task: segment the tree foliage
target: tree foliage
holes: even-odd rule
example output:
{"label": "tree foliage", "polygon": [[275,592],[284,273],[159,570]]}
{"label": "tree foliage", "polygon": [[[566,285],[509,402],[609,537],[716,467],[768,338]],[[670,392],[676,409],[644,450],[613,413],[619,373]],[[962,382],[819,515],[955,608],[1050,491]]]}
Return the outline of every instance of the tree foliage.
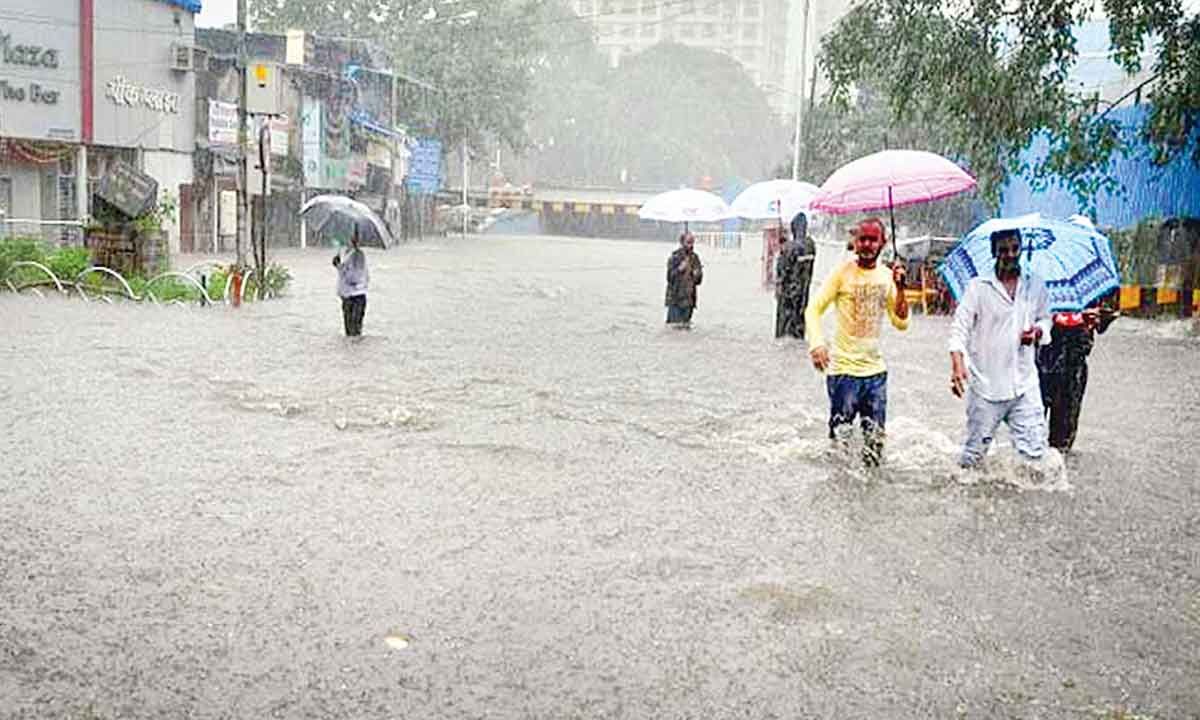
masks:
{"label": "tree foliage", "polygon": [[[1110,181],[1104,170],[1111,155],[1142,139],[1150,143],[1159,162],[1170,160],[1184,150],[1200,118],[1200,16],[1186,13],[1181,0],[1104,0],[1101,4],[1109,20],[1114,59],[1129,73],[1140,72],[1143,49],[1152,46],[1158,51],[1142,99],[1153,107],[1138,137],[1131,137],[1100,107],[1098,94],[1076,92],[1067,81],[1078,58],[1074,28],[1092,18],[1096,3],[1091,0],[966,0],[952,4],[938,0],[861,0],[822,43],[822,62],[831,82],[831,98],[845,106],[857,85],[868,80],[880,88],[896,124],[928,123],[940,126],[948,147],[969,164],[986,196],[994,202],[1007,175],[1027,170],[1036,182],[1060,181],[1087,203]],[[1021,151],[1042,132],[1049,136],[1050,153],[1033,167],[1021,167]],[[1200,164],[1200,147],[1192,157]]]}
{"label": "tree foliage", "polygon": [[[886,95],[874,84],[859,85],[854,98],[846,103],[817,102],[805,113],[799,160],[799,179],[819,185],[844,164],[887,148],[919,148],[953,158],[957,152],[952,138],[943,125],[921,117],[902,120],[893,116]],[[985,214],[977,193],[971,192],[936,202],[911,206],[897,212],[897,221],[921,234],[956,235],[965,232],[979,222]],[[793,158],[789,152],[786,158],[777,157],[780,162],[774,174],[781,177],[790,176]]]}
{"label": "tree foliage", "polygon": [[625,182],[647,185],[695,184],[704,175],[717,179],[736,177],[758,180],[768,176],[780,147],[786,147],[786,132],[774,119],[765,96],[737,62],[721,54],[675,44],[660,44],[624,60],[618,68],[609,70],[593,50],[577,56],[558,72],[541,76],[538,87],[538,116],[533,123],[537,148],[535,176],[552,181],[606,184]]}
{"label": "tree foliage", "polygon": [[330,37],[351,37],[372,40],[389,53],[398,70],[438,87],[435,112],[437,133],[448,148],[464,142],[479,148],[487,137],[496,137],[516,149],[528,143],[527,126],[534,77],[543,60],[554,26],[574,18],[559,0],[353,0],[251,0],[250,11],[256,28],[277,33],[299,28]]}

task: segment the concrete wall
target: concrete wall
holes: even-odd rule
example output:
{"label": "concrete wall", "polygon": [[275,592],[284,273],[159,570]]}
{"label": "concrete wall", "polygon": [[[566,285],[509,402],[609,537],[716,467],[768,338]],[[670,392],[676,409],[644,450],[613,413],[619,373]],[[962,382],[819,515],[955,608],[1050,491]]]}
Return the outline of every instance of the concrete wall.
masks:
{"label": "concrete wall", "polygon": [[[41,218],[42,213],[41,192],[42,182],[40,168],[32,164],[5,161],[0,163],[0,179],[6,180],[11,189],[11,206],[8,213],[8,218]],[[11,235],[35,234],[33,226],[0,224],[0,234]]]}
{"label": "concrete wall", "polygon": [[[173,198],[178,206],[180,202],[180,185],[191,184],[193,180],[193,163],[191,155],[168,151],[145,151],[142,160],[143,170],[158,181],[160,198],[167,193]],[[171,253],[180,252],[180,220],[182,207],[178,207],[173,221],[164,227],[168,234],[168,241]]]}
{"label": "concrete wall", "polygon": [[95,0],[94,142],[101,145],[133,147],[151,150],[171,150],[190,153],[194,146],[195,110],[194,73],[170,70],[172,44],[194,44],[193,17],[189,12],[156,0]]}
{"label": "concrete wall", "polygon": [[[192,155],[195,143],[196,110],[194,72],[171,70],[171,54],[173,45],[194,45],[194,19],[191,13],[172,5],[154,0],[95,0],[94,143],[102,145],[142,149],[141,169],[159,182],[159,195],[170,194],[179,203],[181,184],[191,184],[193,176]],[[180,219],[178,211],[175,218],[166,228],[171,252],[178,252],[180,247]]]}
{"label": "concrete wall", "polygon": [[[1115,109],[1110,116],[1119,121],[1136,144],[1130,156],[1115,156],[1106,171],[1118,181],[1116,191],[1103,191],[1097,196],[1094,220],[1101,227],[1128,228],[1145,219],[1183,217],[1200,218],[1200,167],[1192,161],[1193,152],[1200,139],[1200,132],[1173,162],[1164,166],[1156,165],[1149,156],[1149,148],[1137,146],[1136,135],[1148,111],[1146,107],[1134,106]],[[1087,210],[1075,197],[1062,187],[1054,186],[1039,188],[1027,177],[1018,174],[1007,182],[1002,192],[1001,216],[1018,215],[1037,211],[1051,216],[1066,217]],[[1035,141],[1022,155],[1022,163],[1040,162],[1047,154],[1047,143],[1044,137]]]}

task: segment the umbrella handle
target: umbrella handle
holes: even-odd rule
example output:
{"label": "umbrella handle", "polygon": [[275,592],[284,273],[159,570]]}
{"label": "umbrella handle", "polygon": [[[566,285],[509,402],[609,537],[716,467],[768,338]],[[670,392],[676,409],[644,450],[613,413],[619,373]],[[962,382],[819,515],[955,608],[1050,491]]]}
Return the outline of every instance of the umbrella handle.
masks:
{"label": "umbrella handle", "polygon": [[888,205],[891,230],[891,235],[893,247],[894,262],[896,262],[899,258],[897,241],[896,236],[892,187],[888,186],[889,207]]}

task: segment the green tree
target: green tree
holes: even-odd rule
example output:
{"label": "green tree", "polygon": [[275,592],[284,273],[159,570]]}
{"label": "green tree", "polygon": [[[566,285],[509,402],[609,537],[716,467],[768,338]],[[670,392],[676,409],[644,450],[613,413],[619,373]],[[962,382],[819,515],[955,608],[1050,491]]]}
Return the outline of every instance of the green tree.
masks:
{"label": "green tree", "polygon": [[649,185],[693,184],[706,175],[718,179],[737,177],[756,180],[769,176],[780,148],[786,147],[786,132],[773,116],[764,94],[734,59],[711,51],[666,43],[625,59],[617,69],[608,70],[594,50],[572,60],[565,75],[549,73],[538,80],[542,99],[535,124],[538,152],[535,175],[544,180],[611,184],[621,181]]}
{"label": "green tree", "polygon": [[398,70],[437,86],[436,130],[448,149],[464,143],[481,148],[488,137],[497,138],[514,148],[523,148],[528,142],[527,127],[534,76],[543,61],[548,38],[556,26],[575,18],[560,0],[412,0],[408,2],[384,0],[251,0],[251,15],[256,28],[280,33],[289,29],[305,29],[321,35],[355,37],[373,41],[389,53]]}
{"label": "green tree", "polygon": [[[868,80],[880,87],[896,124],[938,124],[954,154],[968,162],[987,198],[994,203],[1006,176],[1027,170],[1037,182],[1060,181],[1084,202],[1091,202],[1097,191],[1111,182],[1104,170],[1113,153],[1126,150],[1134,140],[1100,107],[1097,94],[1076,92],[1067,82],[1078,56],[1074,28],[1090,19],[1097,3],[1090,0],[971,0],[950,4],[939,0],[862,0],[822,42],[822,63],[831,81],[831,99],[846,106],[858,84]],[[1200,116],[1200,15],[1186,11],[1182,0],[1104,0],[1100,3],[1110,22],[1113,57],[1129,73],[1139,72],[1143,48],[1153,46],[1157,53],[1142,98],[1153,108],[1139,135],[1152,144],[1160,163],[1183,152]],[[1021,152],[1040,132],[1049,135],[1050,153],[1033,167],[1022,167]],[[1192,158],[1200,164],[1200,148]]]}

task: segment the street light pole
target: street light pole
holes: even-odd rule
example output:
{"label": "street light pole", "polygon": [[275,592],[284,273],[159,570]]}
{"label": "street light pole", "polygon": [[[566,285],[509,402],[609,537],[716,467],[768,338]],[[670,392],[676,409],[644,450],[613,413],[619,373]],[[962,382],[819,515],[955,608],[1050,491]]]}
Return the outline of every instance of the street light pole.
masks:
{"label": "street light pole", "polygon": [[238,54],[237,68],[239,75],[238,130],[239,154],[238,177],[239,209],[237,218],[236,255],[236,262],[239,269],[245,262],[244,254],[250,227],[249,216],[249,195],[247,105],[247,60],[246,43],[247,21],[247,0],[237,0]]}
{"label": "street light pole", "polygon": [[804,103],[804,86],[806,75],[807,42],[809,27],[809,10],[810,0],[804,0],[803,5],[801,24],[798,81],[796,85],[796,106],[793,148],[792,180],[799,181],[800,150]]}

